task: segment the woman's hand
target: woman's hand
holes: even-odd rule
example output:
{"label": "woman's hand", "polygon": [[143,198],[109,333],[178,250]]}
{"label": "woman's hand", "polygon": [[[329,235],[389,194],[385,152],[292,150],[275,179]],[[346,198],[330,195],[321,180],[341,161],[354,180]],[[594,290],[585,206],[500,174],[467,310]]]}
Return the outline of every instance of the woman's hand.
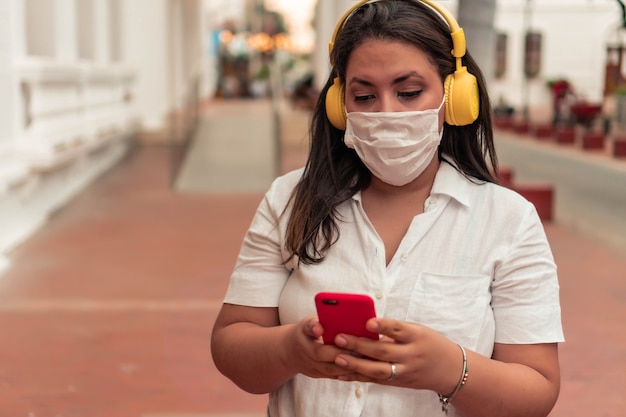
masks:
{"label": "woman's hand", "polygon": [[[337,355],[334,362],[351,374],[340,376],[340,380],[370,382],[419,389],[428,389],[444,395],[451,394],[459,384],[463,371],[463,354],[457,345],[436,331],[421,325],[386,319],[369,319],[367,328],[384,336],[379,342],[347,335],[338,335],[335,342],[339,347],[358,354],[362,357],[344,353]],[[454,397],[454,406],[466,416],[546,416],[553,407],[559,392],[558,345],[554,343],[519,345],[495,343],[492,358],[485,357],[466,349],[469,367],[468,383]],[[391,363],[395,365],[396,373],[394,380],[389,381],[392,371]]]}
{"label": "woman's hand", "polygon": [[315,378],[333,378],[350,375],[351,372],[334,364],[335,356],[349,352],[332,345],[323,345],[321,341],[322,328],[316,317],[308,317],[295,324],[280,325],[277,308],[251,307],[229,304],[224,304],[217,319],[212,333],[211,346],[214,363],[220,371],[247,392],[258,394],[272,391],[299,373]]}
{"label": "woman's hand", "polygon": [[350,351],[338,347],[333,345],[324,345],[321,340],[323,332],[323,328],[316,317],[307,317],[292,327],[288,335],[285,346],[286,354],[288,358],[289,366],[297,372],[313,378],[348,378],[353,372],[335,364],[335,358],[339,355],[350,355]]}
{"label": "woman's hand", "polygon": [[[335,357],[335,364],[352,373],[338,377],[343,380],[369,382],[419,389],[429,389],[445,394],[452,392],[458,383],[463,364],[462,352],[457,345],[439,333],[429,328],[416,324],[387,319],[376,318],[368,320],[367,329],[385,336],[378,341],[346,335],[338,335],[335,341],[337,346],[359,355],[341,353]],[[394,380],[389,380],[392,373],[391,363],[395,365],[396,373]]]}

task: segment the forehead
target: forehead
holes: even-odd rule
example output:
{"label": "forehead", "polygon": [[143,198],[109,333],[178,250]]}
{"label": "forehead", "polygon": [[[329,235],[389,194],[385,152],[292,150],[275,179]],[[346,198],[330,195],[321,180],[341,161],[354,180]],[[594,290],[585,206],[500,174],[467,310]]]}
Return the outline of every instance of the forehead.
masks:
{"label": "forehead", "polygon": [[352,76],[361,76],[369,74],[373,76],[385,73],[399,71],[415,71],[426,74],[437,74],[437,69],[430,58],[423,50],[412,44],[393,40],[384,40],[373,39],[365,41],[354,48],[347,61],[346,76],[348,78]]}

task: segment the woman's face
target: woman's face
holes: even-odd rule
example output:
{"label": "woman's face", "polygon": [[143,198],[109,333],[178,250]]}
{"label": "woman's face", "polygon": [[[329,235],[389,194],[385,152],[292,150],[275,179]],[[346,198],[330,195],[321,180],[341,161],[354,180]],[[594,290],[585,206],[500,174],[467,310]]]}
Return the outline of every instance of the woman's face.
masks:
{"label": "woman's face", "polygon": [[[345,103],[347,112],[392,112],[424,110],[438,108],[443,99],[443,83],[436,69],[423,51],[407,43],[395,41],[368,40],[354,49],[348,61],[346,70]],[[440,128],[443,124],[445,110],[442,105],[440,113]]]}

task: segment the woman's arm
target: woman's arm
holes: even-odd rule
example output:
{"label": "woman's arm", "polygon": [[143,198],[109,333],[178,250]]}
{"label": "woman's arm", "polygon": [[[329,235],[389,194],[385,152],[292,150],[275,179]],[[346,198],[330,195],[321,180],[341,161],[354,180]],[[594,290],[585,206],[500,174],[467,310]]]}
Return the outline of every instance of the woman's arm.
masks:
{"label": "woman's arm", "polygon": [[319,338],[323,331],[317,320],[312,317],[306,318],[296,324],[280,325],[277,308],[263,307],[252,307],[229,304],[224,304],[218,316],[212,333],[211,348],[214,362],[219,371],[229,378],[242,389],[251,393],[267,393],[275,389],[298,373],[302,373],[312,377],[334,377],[348,373],[334,364],[334,358],[342,351],[334,346],[321,345]]}
{"label": "woman's arm", "polygon": [[294,372],[288,365],[288,356],[283,347],[288,337],[289,326],[279,326],[277,308],[259,308],[224,304],[219,314],[213,329],[211,343],[211,349],[214,362],[219,371],[229,378],[243,390],[253,393],[264,393],[272,390],[293,376]]}
{"label": "woman's arm", "polygon": [[525,345],[495,344],[492,360],[471,352],[467,352],[470,372],[466,386],[457,394],[452,403],[468,416],[496,416],[503,417],[510,416],[531,417],[548,416],[557,399],[560,389],[560,374],[558,358],[558,345],[554,343]]}

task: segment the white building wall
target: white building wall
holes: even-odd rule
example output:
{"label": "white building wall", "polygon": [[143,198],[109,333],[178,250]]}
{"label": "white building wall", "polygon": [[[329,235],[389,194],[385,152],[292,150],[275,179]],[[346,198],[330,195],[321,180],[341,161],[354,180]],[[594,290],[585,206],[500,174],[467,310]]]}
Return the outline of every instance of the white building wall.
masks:
{"label": "white building wall", "polygon": [[[620,13],[617,2],[613,0],[545,0],[532,2],[529,14],[525,17],[523,0],[499,0],[494,25],[497,30],[508,34],[507,70],[503,78],[493,81],[490,93],[494,101],[501,97],[517,109],[522,109],[527,103],[532,121],[545,121],[551,119],[551,96],[547,84],[548,80],[563,77],[570,80],[578,94],[589,101],[599,103],[603,102],[603,93],[607,42],[612,31],[619,26]],[[523,73],[524,39],[526,28],[542,33],[543,37],[541,60],[541,70],[538,76],[530,80],[526,80]]]}
{"label": "white building wall", "polygon": [[170,86],[171,66],[169,60],[171,47],[170,42],[169,12],[170,0],[127,0],[122,2],[121,7],[123,40],[122,41],[122,61],[136,71],[137,79],[135,87],[135,106],[142,128],[148,131],[159,131],[166,128],[168,113],[172,106],[172,98],[170,94]]}
{"label": "white building wall", "polygon": [[[496,80],[489,74],[485,74],[490,81],[489,87],[491,97],[494,104],[500,97],[519,110],[527,103],[532,116],[550,118],[551,98],[546,83],[550,78],[567,77],[582,97],[595,102],[602,101],[607,40],[611,38],[621,16],[616,0],[497,0],[494,22],[494,30],[508,33],[507,60],[507,71],[503,77]],[[328,75],[329,68],[327,43],[338,20],[347,9],[356,3],[351,0],[319,0],[316,9],[316,23],[317,37],[314,61],[317,88],[321,88]],[[538,77],[527,82],[523,72],[524,35],[527,28],[543,33],[543,47],[541,61],[541,72]],[[456,16],[458,3],[454,0],[442,0],[438,2]],[[468,48],[479,41],[468,38]],[[525,5],[530,5],[530,16],[525,15]],[[483,71],[491,71],[491,65],[482,65]]]}
{"label": "white building wall", "polygon": [[170,49],[171,56],[168,62],[171,68],[173,84],[172,93],[174,109],[183,110],[188,106],[192,99],[199,91],[202,80],[205,75],[202,70],[202,62],[206,59],[205,52],[202,47],[203,33],[200,28],[203,21],[202,13],[197,12],[202,9],[201,4],[196,0],[181,2],[171,2],[170,23],[171,28]]}
{"label": "white building wall", "polygon": [[[116,163],[129,149],[135,136],[142,131],[167,128],[168,115],[185,103],[176,103],[171,93],[175,85],[187,96],[195,83],[191,76],[202,60],[198,38],[198,0],[0,0],[0,87],[4,93],[0,97],[0,184],[0,272],[9,265],[10,252],[46,222],[50,214],[62,206],[97,177]],[[173,80],[171,60],[182,56],[184,61],[177,79]],[[177,36],[173,36],[172,10],[182,11],[176,16]]]}

